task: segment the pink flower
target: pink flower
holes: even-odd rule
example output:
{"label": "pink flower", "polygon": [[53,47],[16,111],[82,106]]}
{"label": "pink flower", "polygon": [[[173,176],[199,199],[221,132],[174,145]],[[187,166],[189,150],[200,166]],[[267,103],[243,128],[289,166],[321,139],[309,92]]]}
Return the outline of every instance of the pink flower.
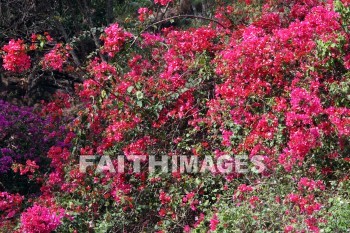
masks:
{"label": "pink flower", "polygon": [[139,8],[138,11],[139,14],[144,14],[148,12],[148,8],[144,7],[145,8]]}
{"label": "pink flower", "polygon": [[290,193],[292,194],[288,194],[287,198],[288,198],[290,202],[295,203],[296,203],[300,200],[300,196],[298,194]]}
{"label": "pink flower", "polygon": [[3,60],[3,67],[7,70],[14,72],[22,72],[30,68],[30,57],[26,54],[26,50],[25,45],[23,41],[19,39],[17,40],[12,39],[8,44],[3,46],[2,50],[6,53],[2,56]]}
{"label": "pink flower", "polygon": [[124,154],[126,155],[127,159],[132,160],[138,158],[142,161],[144,161],[148,155],[146,151],[148,146],[152,145],[156,142],[148,136],[146,136],[136,141],[131,143],[125,147],[123,149]]}
{"label": "pink flower", "polygon": [[242,184],[238,186],[238,190],[242,193],[248,193],[254,190],[253,189],[251,186],[244,184]]}
{"label": "pink flower", "polygon": [[88,67],[90,73],[93,74],[96,79],[101,83],[110,79],[111,76],[116,76],[117,72],[115,67],[103,61],[101,62],[97,59],[96,59],[92,61]]}
{"label": "pink flower", "polygon": [[331,107],[327,109],[326,112],[328,115],[330,121],[335,127],[337,131],[340,136],[349,136],[350,134],[350,109],[346,108],[343,108]]}
{"label": "pink flower", "polygon": [[43,68],[46,69],[51,69],[55,70],[62,71],[63,66],[65,62],[66,62],[69,55],[65,49],[63,48],[61,44],[57,44],[49,53],[45,54],[43,61]]}
{"label": "pink flower", "polygon": [[315,95],[306,91],[305,89],[299,88],[295,88],[291,93],[291,101],[292,109],[296,111],[299,111],[311,116],[316,115],[322,113],[322,107],[320,101],[320,99]]}
{"label": "pink flower", "polygon": [[107,53],[109,57],[114,57],[116,53],[118,53],[124,44],[126,40],[132,37],[132,34],[126,31],[120,27],[118,23],[116,23],[111,25],[105,29],[105,35],[101,36],[101,40],[105,41],[104,42],[104,46],[102,52]]}
{"label": "pink flower", "polygon": [[322,181],[320,180],[315,181],[306,177],[302,177],[299,182],[298,185],[298,189],[301,190],[306,189],[304,190],[312,191],[318,188],[318,189],[323,190],[325,189],[325,187]]}
{"label": "pink flower", "polygon": [[259,197],[256,196],[252,196],[249,200],[249,202],[252,208],[255,208],[256,204],[256,203],[260,201]]}
{"label": "pink flower", "polygon": [[32,174],[33,173],[40,167],[36,164],[36,162],[31,160],[27,160],[26,163],[26,165],[21,165],[19,166],[20,174],[20,175],[24,175],[28,173]]}
{"label": "pink flower", "polygon": [[161,208],[158,213],[160,217],[165,217],[167,213],[167,210],[163,208]]}
{"label": "pink flower", "polygon": [[161,191],[159,197],[160,200],[163,205],[169,203],[171,200],[171,196],[170,196],[166,193],[163,191]]}
{"label": "pink flower", "polygon": [[[5,192],[0,192],[0,218],[3,220],[10,218],[11,218],[16,214],[14,213],[20,212],[21,205],[23,201],[23,196],[21,196],[18,194],[12,194]],[[0,225],[1,227],[1,222]]]}
{"label": "pink flower", "polygon": [[24,232],[33,233],[37,232],[44,233],[49,233],[55,230],[61,223],[64,216],[64,211],[63,209],[59,209],[58,211],[45,207],[35,204],[34,203],[34,207],[29,208],[24,212],[22,213],[21,218],[21,230]]}
{"label": "pink flower", "polygon": [[144,32],[146,33],[142,33],[141,35],[143,39],[143,42],[142,42],[144,46],[152,46],[159,42],[163,42],[164,40],[164,38],[159,35],[155,34],[150,34],[152,33]]}
{"label": "pink flower", "polygon": [[154,3],[159,4],[164,6],[173,1],[171,0],[154,0]]}
{"label": "pink flower", "polygon": [[232,131],[229,131],[225,130],[222,132],[223,142],[222,140],[222,145],[226,146],[230,146],[231,145],[231,141],[230,137],[233,135]]}
{"label": "pink flower", "polygon": [[218,219],[217,214],[214,214],[210,221],[210,225],[209,226],[211,231],[215,231],[217,227],[217,225],[218,225],[220,221]]}
{"label": "pink flower", "polygon": [[284,233],[289,233],[293,231],[294,229],[294,227],[290,225],[288,227],[287,225],[284,229]]}
{"label": "pink flower", "polygon": [[191,229],[189,225],[186,225],[183,230],[185,233],[187,233],[191,232]]}
{"label": "pink flower", "polygon": [[138,11],[139,16],[138,17],[140,21],[140,22],[144,22],[148,15],[152,14],[152,11],[147,8],[143,7],[145,8],[139,8]]}

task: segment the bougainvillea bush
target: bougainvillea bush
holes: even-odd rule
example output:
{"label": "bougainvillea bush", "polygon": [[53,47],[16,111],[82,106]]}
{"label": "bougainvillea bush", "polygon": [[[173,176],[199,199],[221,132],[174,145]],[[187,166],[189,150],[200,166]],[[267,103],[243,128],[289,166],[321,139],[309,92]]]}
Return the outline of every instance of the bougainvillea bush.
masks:
{"label": "bougainvillea bush", "polygon": [[30,205],[32,198],[36,198],[41,193],[40,188],[44,180],[44,174],[49,172],[50,159],[46,156],[50,148],[55,145],[62,145],[65,133],[65,127],[62,123],[63,117],[58,118],[45,112],[46,107],[42,108],[43,112],[38,112],[29,107],[19,107],[9,103],[0,100],[0,175],[0,182],[1,186],[0,199],[0,206],[1,222],[0,224],[2,231],[11,231],[12,225],[15,223],[24,207]]}
{"label": "bougainvillea bush", "polygon": [[[42,115],[58,118],[71,114],[71,121],[64,120],[64,129],[50,134],[59,141],[46,150],[47,133],[30,132],[31,120],[24,120],[23,124],[29,132],[16,129],[41,146],[35,146],[38,154],[30,152],[33,145],[24,147],[19,141],[1,149],[1,172],[17,171],[21,167],[12,163],[22,163],[27,172],[37,171],[41,191],[29,197],[8,188],[0,196],[0,213],[3,219],[12,218],[0,227],[20,232],[284,232],[346,232],[350,227],[349,179],[350,157],[350,41],[349,34],[350,10],[348,1],[252,0],[232,3],[218,2],[213,19],[205,18],[202,26],[183,29],[174,27],[164,28],[155,32],[149,26],[155,18],[151,9],[142,8],[135,27],[127,28],[117,23],[107,26],[99,39],[102,46],[84,67],[71,67],[70,46],[60,44],[43,56],[42,68],[67,72],[84,71],[84,83],[75,86],[76,96],[61,95],[56,101],[43,105]],[[204,173],[149,172],[146,160],[142,160],[140,170],[136,172],[129,163],[125,163],[124,173],[108,171],[96,172],[97,163],[88,167],[85,173],[79,167],[81,155],[109,156],[113,165],[118,168],[118,156],[123,155],[126,161],[135,161],[135,155],[174,157],[178,155],[194,156],[201,159],[209,155],[214,159],[226,154],[233,158],[244,155],[250,158],[260,154],[264,168],[262,173],[220,173],[215,167]],[[3,49],[4,68],[15,73],[25,72],[30,66],[29,47],[21,40],[11,40]],[[0,117],[1,130],[9,124],[17,124],[11,118],[29,119],[16,110],[10,110]],[[177,1],[155,1],[158,7],[167,7]],[[38,166],[41,157],[47,162],[47,166]],[[72,111],[72,105],[78,105],[77,110]]]}

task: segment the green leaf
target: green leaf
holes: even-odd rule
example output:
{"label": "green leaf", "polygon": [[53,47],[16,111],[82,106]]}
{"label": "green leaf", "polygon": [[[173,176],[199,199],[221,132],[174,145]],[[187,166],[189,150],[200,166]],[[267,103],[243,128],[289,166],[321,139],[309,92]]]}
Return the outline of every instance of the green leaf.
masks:
{"label": "green leaf", "polygon": [[131,93],[134,88],[133,86],[130,86],[127,88],[127,92],[130,93]]}
{"label": "green leaf", "polygon": [[104,90],[102,90],[101,93],[101,97],[104,99],[107,95],[106,91]]}
{"label": "green leaf", "polygon": [[137,99],[142,99],[144,95],[143,94],[141,91],[137,91],[136,94]]}

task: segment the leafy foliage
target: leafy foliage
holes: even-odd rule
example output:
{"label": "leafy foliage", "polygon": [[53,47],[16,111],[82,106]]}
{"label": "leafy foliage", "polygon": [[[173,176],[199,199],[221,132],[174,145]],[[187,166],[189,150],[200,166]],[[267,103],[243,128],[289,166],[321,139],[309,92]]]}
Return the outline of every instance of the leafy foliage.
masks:
{"label": "leafy foliage", "polygon": [[[43,106],[41,111],[53,125],[65,125],[58,131],[43,133],[41,139],[52,133],[56,143],[39,153],[51,164],[48,170],[34,163],[21,161],[24,173],[39,172],[40,195],[31,200],[24,199],[7,188],[1,197],[18,203],[14,211],[7,205],[0,211],[21,213],[21,217],[6,223],[2,229],[16,228],[23,232],[197,232],[321,232],[346,231],[349,227],[348,179],[350,142],[349,73],[349,44],[347,18],[348,4],[341,1],[277,1],[242,1],[217,4],[213,19],[197,15],[192,17],[208,22],[197,27],[182,28],[168,27],[158,30],[164,18],[154,22],[160,12],[181,3],[176,1],[155,1],[153,5],[138,11],[139,17],[124,23],[113,23],[103,29],[91,28],[96,47],[86,60],[86,65],[78,64],[74,58],[74,43],[58,43],[47,53],[43,50],[48,44],[57,42],[48,35],[35,35],[31,45],[26,46],[21,42],[21,51],[8,49],[15,41],[5,45],[3,57],[9,56],[20,69],[12,70],[5,64],[4,68],[10,71],[28,72],[27,64],[15,62],[31,54],[27,48],[32,47],[32,52],[45,54],[39,66],[45,69],[82,77],[82,82],[75,85],[76,96],[61,95],[54,101]],[[97,164],[89,167],[86,173],[80,172],[79,163],[80,155],[109,155],[114,165],[119,166],[118,155],[124,155],[127,162],[135,161],[135,155],[156,156],[194,155],[200,159],[210,156],[215,160],[227,154],[232,160],[243,154],[252,159],[256,155],[262,155],[265,169],[261,174],[232,172],[223,175],[214,167],[205,173],[149,172],[147,161],[142,161],[140,171],[135,173],[131,164],[125,165],[125,173],[95,172]],[[42,45],[36,47],[36,41],[43,41]]]}

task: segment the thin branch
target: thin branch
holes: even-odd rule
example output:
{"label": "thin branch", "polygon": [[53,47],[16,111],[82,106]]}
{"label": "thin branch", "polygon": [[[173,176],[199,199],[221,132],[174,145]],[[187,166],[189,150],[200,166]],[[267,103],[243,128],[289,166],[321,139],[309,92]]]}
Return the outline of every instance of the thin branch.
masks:
{"label": "thin branch", "polygon": [[203,16],[191,15],[176,15],[178,16],[174,16],[155,22],[148,26],[142,31],[145,31],[151,27],[158,24],[174,19],[179,18],[192,18],[205,20],[213,22],[219,25],[224,28],[228,28],[227,27],[223,25],[223,24],[216,20],[211,18],[208,18]]}
{"label": "thin branch", "polygon": [[[159,10],[161,13],[161,15],[159,19],[161,19],[162,20],[168,9],[170,5],[170,1],[166,6],[163,12],[161,8]],[[158,18],[158,11],[157,13],[157,20]]]}

